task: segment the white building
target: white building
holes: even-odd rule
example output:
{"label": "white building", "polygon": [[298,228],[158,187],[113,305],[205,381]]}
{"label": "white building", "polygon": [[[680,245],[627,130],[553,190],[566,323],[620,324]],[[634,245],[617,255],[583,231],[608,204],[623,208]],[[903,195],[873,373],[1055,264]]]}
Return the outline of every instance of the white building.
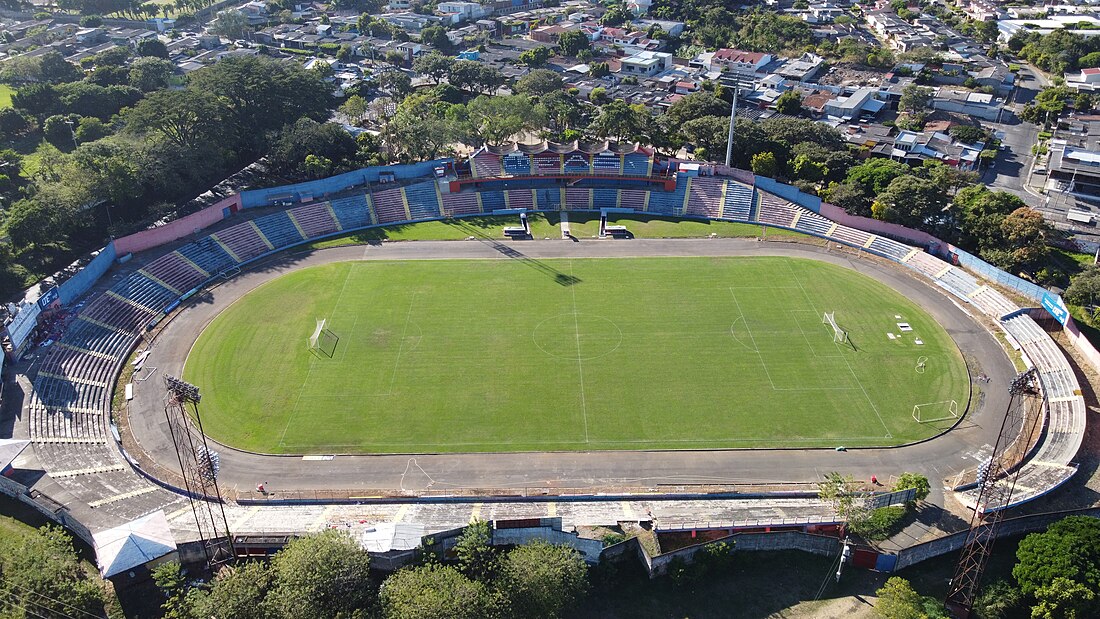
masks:
{"label": "white building", "polygon": [[650,77],[670,69],[672,65],[672,55],[664,52],[643,51],[621,60],[620,74],[637,76]]}

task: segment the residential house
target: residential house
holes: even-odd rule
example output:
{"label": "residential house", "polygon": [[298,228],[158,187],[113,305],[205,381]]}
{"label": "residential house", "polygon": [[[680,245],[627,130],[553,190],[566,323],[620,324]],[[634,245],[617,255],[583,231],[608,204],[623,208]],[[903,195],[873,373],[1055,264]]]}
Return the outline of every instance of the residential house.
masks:
{"label": "residential house", "polygon": [[672,55],[664,52],[644,51],[621,60],[620,74],[625,76],[629,75],[645,77],[651,77],[671,68],[672,64]]}

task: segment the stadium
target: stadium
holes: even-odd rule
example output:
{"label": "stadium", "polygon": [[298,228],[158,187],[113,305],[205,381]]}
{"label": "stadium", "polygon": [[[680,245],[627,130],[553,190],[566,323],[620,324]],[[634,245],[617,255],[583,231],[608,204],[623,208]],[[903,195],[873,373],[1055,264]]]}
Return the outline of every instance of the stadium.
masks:
{"label": "stadium", "polygon": [[[62,335],[38,360],[23,422],[48,483],[42,491],[62,496],[74,516],[107,528],[159,509],[178,510],[190,488],[179,482],[178,437],[165,413],[164,376],[179,377],[201,389],[201,429],[225,498],[242,503],[258,500],[256,484],[276,479],[287,505],[386,497],[563,495],[761,486],[818,479],[822,471],[924,471],[970,509],[978,503],[976,471],[990,454],[1016,370],[1005,349],[1036,370],[1045,400],[1038,433],[1015,450],[1016,492],[998,510],[1043,496],[1072,477],[1085,426],[1084,400],[1072,366],[1045,329],[1064,307],[1058,297],[922,233],[849,215],[793,188],[734,168],[663,158],[637,145],[572,143],[486,147],[468,158],[363,170],[304,184],[243,192],[182,220],[114,241],[88,266],[79,291],[62,287],[52,300],[75,314]],[[692,239],[653,238],[679,221],[694,224]],[[379,241],[417,232],[439,240],[387,244]]]}

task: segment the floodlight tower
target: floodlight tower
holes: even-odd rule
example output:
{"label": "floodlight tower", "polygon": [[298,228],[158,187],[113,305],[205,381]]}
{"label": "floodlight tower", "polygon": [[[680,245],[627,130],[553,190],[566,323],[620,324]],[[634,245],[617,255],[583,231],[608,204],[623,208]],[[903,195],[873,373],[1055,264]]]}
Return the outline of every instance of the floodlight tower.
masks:
{"label": "floodlight tower", "polygon": [[1046,401],[1039,386],[1037,371],[1032,368],[1016,376],[1009,388],[1010,398],[997,440],[989,460],[981,464],[977,471],[978,494],[967,537],[954,574],[945,603],[946,610],[957,619],[967,619],[970,615],[983,573],[996,537],[996,529],[1010,503],[1021,469],[1020,465],[1040,427]]}
{"label": "floodlight tower", "polygon": [[164,375],[167,394],[165,413],[179,464],[184,486],[208,565],[213,569],[234,560],[235,553],[217,477],[220,470],[220,455],[208,447],[202,426],[198,405],[201,399],[199,388],[171,375]]}

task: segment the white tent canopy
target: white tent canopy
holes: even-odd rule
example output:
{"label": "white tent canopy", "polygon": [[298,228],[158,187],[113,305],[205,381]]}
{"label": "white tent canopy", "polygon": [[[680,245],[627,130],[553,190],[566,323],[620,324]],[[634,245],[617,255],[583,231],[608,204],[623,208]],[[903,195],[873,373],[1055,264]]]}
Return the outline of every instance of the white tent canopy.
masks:
{"label": "white tent canopy", "polygon": [[163,511],[158,511],[126,524],[94,534],[93,539],[99,568],[103,577],[107,578],[145,564],[175,551],[176,545],[169,524]]}

